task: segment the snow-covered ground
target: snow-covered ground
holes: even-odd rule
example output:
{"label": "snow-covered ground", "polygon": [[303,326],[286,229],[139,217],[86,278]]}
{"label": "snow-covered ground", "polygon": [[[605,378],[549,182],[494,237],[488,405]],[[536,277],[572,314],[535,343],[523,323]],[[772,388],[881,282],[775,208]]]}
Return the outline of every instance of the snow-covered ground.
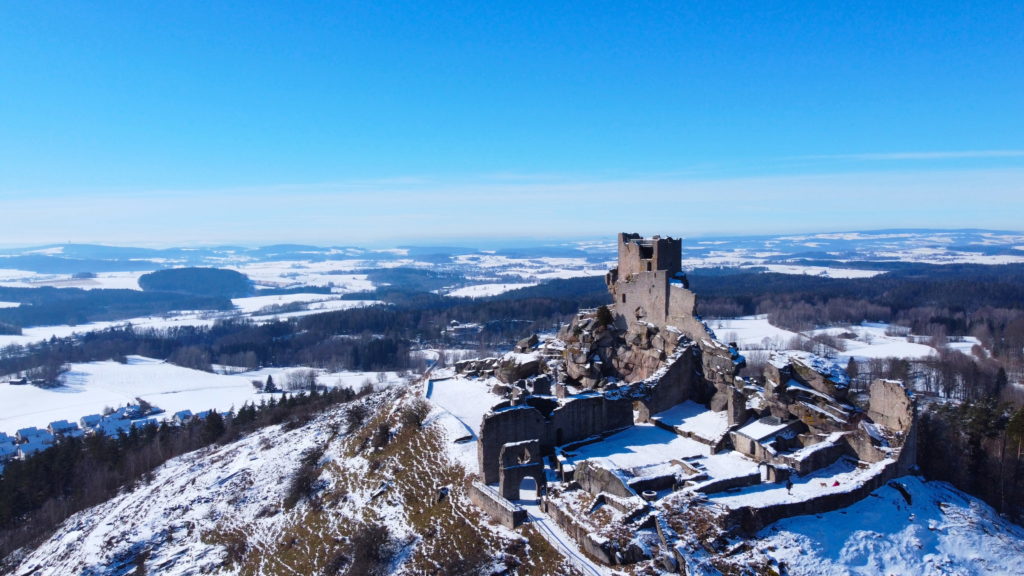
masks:
{"label": "snow-covered ground", "polygon": [[464,287],[448,292],[446,296],[457,297],[479,298],[498,295],[510,291],[537,285],[537,283],[503,283],[481,284]]}
{"label": "snow-covered ground", "polygon": [[265,512],[283,499],[288,486],[287,479],[293,475],[305,450],[324,441],[334,431],[326,415],[307,427],[288,432],[274,425],[226,446],[196,451],[170,461],[156,470],[153,479],[102,504],[72,516],[57,533],[28,555],[13,574],[60,576],[71,574],[128,573],[135,569],[131,565],[120,572],[94,571],[104,566],[113,571],[119,566],[119,556],[135,557],[144,547],[152,551],[146,562],[156,574],[181,576],[206,573],[225,562],[225,546],[204,540],[217,525],[244,525],[253,543],[278,536],[286,523],[286,516]]}
{"label": "snow-covered ground", "polygon": [[21,335],[0,335],[0,347],[12,344],[27,345],[47,340],[53,337],[60,338],[68,337],[73,335],[105,330],[109,328],[131,324],[134,328],[145,329],[160,329],[184,326],[211,326],[217,319],[230,317],[236,314],[211,311],[202,312],[188,312],[172,315],[143,317],[120,321],[113,321],[95,322],[78,325],[67,325],[41,326],[24,328]]}
{"label": "snow-covered ground", "polygon": [[572,450],[572,457],[568,460],[574,464],[586,460],[595,460],[607,469],[628,469],[644,467],[662,463],[675,459],[679,460],[701,456],[705,457],[710,454],[710,446],[688,438],[683,437],[650,424],[638,424],[621,432],[612,435],[600,442],[583,446]]}
{"label": "snow-covered ground", "polygon": [[671,426],[682,432],[692,434],[698,437],[710,440],[718,439],[727,433],[729,426],[728,417],[725,411],[715,412],[702,405],[692,401],[687,401],[652,416],[665,424]]}
{"label": "snow-covered ground", "polygon": [[851,279],[854,278],[870,278],[883,273],[883,271],[875,270],[846,269],[842,268],[777,264],[768,264],[763,266],[770,272],[785,274],[821,276],[822,277]]}
{"label": "snow-covered ground", "polygon": [[887,358],[892,357],[910,359],[921,359],[936,355],[936,351],[933,347],[918,343],[908,342],[906,336],[889,335],[890,325],[878,323],[866,323],[861,325],[850,327],[850,331],[856,334],[858,338],[845,340],[846,350],[839,353],[840,357],[854,357],[858,359],[881,358]]}
{"label": "snow-covered ground", "polygon": [[[223,411],[240,408],[245,402],[257,403],[268,396],[255,390],[251,380],[265,381],[269,374],[280,388],[286,385],[289,376],[297,368],[275,368],[235,374],[217,374],[184,368],[157,360],[131,355],[125,365],[113,361],[72,364],[70,371],[62,376],[63,386],[47,389],[29,385],[0,384],[0,430],[12,434],[18,429],[30,426],[44,428],[51,422],[63,419],[75,422],[83,416],[102,412],[105,407],[117,408],[140,398],[166,411],[161,417],[169,417],[178,411],[186,409],[196,412],[209,409]],[[368,379],[377,388],[399,381],[396,373],[383,373],[383,378],[372,372],[325,373],[317,379],[321,385],[348,387],[357,390]]]}
{"label": "snow-covered ground", "polygon": [[337,296],[331,294],[309,293],[298,293],[294,294],[249,297],[232,299],[232,303],[237,307],[240,312],[252,314],[273,306],[285,306],[299,304],[317,303],[332,300],[338,300]]}
{"label": "snow-covered ground", "polygon": [[429,384],[428,397],[432,402],[449,412],[471,430],[474,435],[478,435],[483,416],[496,404],[501,402],[503,398],[490,392],[491,388],[499,382],[495,378],[481,379],[470,379],[457,377],[443,380],[434,380]]}
{"label": "snow-covered ground", "polygon": [[[937,351],[934,347],[920,342],[926,339],[900,333],[902,329],[883,323],[864,323],[860,325],[833,327],[798,333],[773,326],[765,315],[709,320],[709,324],[721,341],[737,343],[742,354],[754,350],[780,350],[788,348],[795,339],[805,340],[818,334],[827,334],[841,339],[845,349],[837,352],[837,356],[844,361],[851,357],[861,360],[880,358],[924,359],[936,355]],[[960,342],[950,343],[949,347],[967,354],[971,353],[973,346],[980,343],[976,338],[965,338]]]}
{"label": "snow-covered ground", "polygon": [[786,573],[794,576],[903,575],[948,575],[952,576],[1015,575],[1024,573],[1024,529],[1003,519],[988,505],[955,489],[943,482],[926,482],[917,476],[897,479],[911,496],[909,503],[897,489],[890,486],[879,488],[871,496],[847,508],[831,512],[782,520],[762,530],[752,544],[752,557],[763,555],[786,565]]}
{"label": "snow-covered ground", "polygon": [[615,263],[611,261],[594,264],[586,258],[560,258],[548,257],[526,258],[512,258],[500,255],[480,253],[456,256],[452,258],[453,263],[467,270],[481,270],[493,275],[516,278],[530,282],[590,276],[603,276]]}
{"label": "snow-covered ground", "polygon": [[753,316],[712,320],[708,322],[718,339],[724,342],[736,342],[741,350],[758,349],[785,349],[793,339],[800,337],[797,333],[773,326],[766,315]]}

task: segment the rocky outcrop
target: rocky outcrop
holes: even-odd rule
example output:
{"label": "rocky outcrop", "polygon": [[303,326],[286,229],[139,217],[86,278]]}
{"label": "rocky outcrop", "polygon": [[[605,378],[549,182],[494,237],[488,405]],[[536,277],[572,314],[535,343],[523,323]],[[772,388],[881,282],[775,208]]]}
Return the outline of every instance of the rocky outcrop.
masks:
{"label": "rocky outcrop", "polygon": [[542,359],[538,354],[516,353],[509,353],[502,357],[498,363],[496,368],[494,374],[499,380],[507,384],[535,376],[541,373],[543,366]]}

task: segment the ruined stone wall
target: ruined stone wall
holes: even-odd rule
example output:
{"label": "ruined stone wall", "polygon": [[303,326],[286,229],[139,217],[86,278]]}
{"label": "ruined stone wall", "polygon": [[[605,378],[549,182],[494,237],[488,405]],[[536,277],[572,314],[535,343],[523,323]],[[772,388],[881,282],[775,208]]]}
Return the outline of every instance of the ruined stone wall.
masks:
{"label": "ruined stone wall", "polygon": [[742,507],[730,510],[727,515],[727,523],[738,528],[747,535],[752,535],[768,525],[781,519],[796,516],[818,514],[848,507],[865,498],[872,492],[894,478],[897,467],[893,464],[883,469],[876,475],[866,480],[864,484],[847,492],[829,493],[802,501],[758,507]]}
{"label": "ruined stone wall", "polygon": [[757,441],[735,431],[730,431],[729,436],[736,451],[758,461],[770,461],[776,454],[766,449],[762,444]]}
{"label": "ruined stone wall", "polygon": [[695,293],[677,283],[669,283],[668,295],[667,324],[677,327],[693,340],[698,340],[706,335],[706,331],[702,323],[695,319],[697,312],[697,298]]}
{"label": "ruined stone wall", "polygon": [[[848,440],[835,443],[827,443],[804,454],[798,459],[786,454],[772,462],[786,465],[794,469],[796,473],[802,476],[826,467],[834,463],[841,457],[845,455],[857,455],[856,450],[851,449]],[[873,462],[878,460],[869,460]]]}
{"label": "ruined stone wall", "polygon": [[666,272],[661,271],[639,273],[628,277],[621,278],[614,286],[613,296],[615,312],[626,320],[628,326],[632,327],[638,322],[648,322],[662,327],[666,325],[668,305],[668,277]]}
{"label": "ruined stone wall", "polygon": [[574,479],[580,486],[584,490],[595,496],[603,492],[626,498],[637,496],[624,482],[621,478],[611,471],[594,463],[588,459],[577,465],[574,474]]}
{"label": "ruined stone wall", "polygon": [[507,501],[490,488],[478,482],[472,482],[469,487],[469,498],[474,505],[483,510],[492,518],[507,528],[512,529],[525,522],[527,515],[526,510]]}
{"label": "ruined stone wall", "polygon": [[656,414],[683,402],[692,399],[702,403],[706,401],[703,381],[697,376],[695,368],[696,360],[693,354],[689,351],[684,351],[676,361],[670,365],[664,375],[652,389],[647,398],[643,401],[645,416]]}
{"label": "ruined stone wall", "polygon": [[478,460],[484,483],[491,484],[499,481],[501,464],[500,459],[502,446],[507,443],[528,440],[539,440],[541,454],[550,454],[555,446],[584,439],[588,437],[627,427],[633,424],[632,400],[628,399],[608,399],[601,395],[596,395],[571,399],[551,413],[550,417],[546,419],[541,412],[527,405],[495,411],[485,416],[482,422],[478,442]]}
{"label": "ruined stone wall", "polygon": [[654,237],[650,239],[643,238],[638,234],[619,233],[618,238],[618,272],[621,277],[625,278],[637,273],[658,270],[666,270],[670,275],[681,270],[681,240],[677,239]]}
{"label": "ruined stone wall", "polygon": [[910,473],[917,465],[917,437],[916,404],[913,398],[900,381],[890,380],[876,380],[871,384],[868,417],[877,423],[887,427],[894,432],[894,437],[891,441],[895,448],[899,448],[898,466],[901,474]]}
{"label": "ruined stone wall", "polygon": [[485,484],[491,484],[499,481],[501,448],[505,443],[537,439],[543,443],[545,436],[545,420],[541,412],[531,407],[525,405],[498,411],[485,415],[482,422],[477,446],[479,467]]}
{"label": "ruined stone wall", "polygon": [[633,425],[632,401],[628,399],[609,400],[600,394],[588,397],[576,398],[555,409],[552,413],[546,429],[546,435],[541,438],[542,449],[546,454],[556,445],[577,441],[599,434]]}
{"label": "ruined stone wall", "polygon": [[612,565],[614,561],[612,555],[595,541],[588,529],[580,524],[569,511],[565,510],[555,502],[544,499],[542,503],[542,508],[557,525],[578,544],[586,555],[606,565]]}

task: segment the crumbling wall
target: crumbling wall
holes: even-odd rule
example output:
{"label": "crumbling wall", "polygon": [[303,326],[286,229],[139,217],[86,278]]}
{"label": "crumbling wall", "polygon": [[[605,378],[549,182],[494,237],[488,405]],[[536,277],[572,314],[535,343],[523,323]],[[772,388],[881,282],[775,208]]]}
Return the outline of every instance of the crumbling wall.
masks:
{"label": "crumbling wall", "polygon": [[500,472],[500,452],[505,443],[545,438],[545,420],[541,412],[527,405],[521,405],[495,411],[485,415],[482,421],[477,445],[479,466],[485,485],[499,482]]}
{"label": "crumbling wall", "polygon": [[474,505],[483,510],[493,519],[511,530],[526,521],[527,515],[526,510],[509,502],[492,489],[478,482],[472,482],[470,486],[468,492],[471,501]]}
{"label": "crumbling wall", "polygon": [[894,436],[889,440],[893,446],[899,449],[898,466],[902,474],[908,473],[916,467],[917,459],[917,436],[916,403],[913,397],[899,380],[876,380],[871,384],[868,417],[892,431]]}
{"label": "crumbling wall", "polygon": [[683,402],[691,399],[702,403],[707,400],[707,392],[702,379],[696,374],[696,364],[697,360],[693,354],[694,348],[690,347],[683,351],[675,361],[668,366],[664,374],[655,385],[651,387],[649,394],[641,401],[647,416],[659,413]]}
{"label": "crumbling wall", "polygon": [[500,452],[499,489],[501,496],[509,500],[518,500],[520,496],[520,485],[525,478],[530,477],[534,479],[538,493],[542,492],[546,485],[539,441],[535,439],[507,443],[503,445]]}
{"label": "crumbling wall", "polygon": [[589,460],[585,460],[577,464],[573,478],[580,486],[584,490],[595,496],[603,492],[626,498],[637,496],[627,485],[624,480],[613,472]]}
{"label": "crumbling wall", "polygon": [[556,502],[545,499],[542,504],[543,509],[554,522],[581,547],[582,551],[592,558],[606,565],[612,565],[614,561],[613,556],[596,541],[588,529],[579,523],[570,512],[564,509]]}
{"label": "crumbling wall", "polygon": [[668,273],[664,271],[641,272],[632,276],[623,277],[615,284],[613,289],[614,307],[617,314],[625,318],[630,327],[639,322],[649,322],[659,326],[666,326],[668,306]]}
{"label": "crumbling wall", "polygon": [[598,394],[570,399],[552,412],[551,419],[546,428],[546,434],[542,439],[542,448],[546,454],[555,446],[584,439],[588,437],[633,425],[632,401],[628,399],[610,399]]}
{"label": "crumbling wall", "polygon": [[680,271],[681,261],[681,240],[668,237],[664,238],[657,236],[647,239],[636,233],[618,233],[618,272],[620,276],[625,277],[638,273],[656,270],[667,270],[671,274]]}
{"label": "crumbling wall", "polygon": [[504,444],[526,440],[539,440],[541,454],[550,454],[555,446],[584,439],[588,437],[627,427],[633,424],[632,400],[627,398],[611,399],[599,394],[568,399],[564,404],[555,409],[547,420],[540,411],[526,404],[496,410],[484,416],[478,440],[478,460],[484,483],[490,484],[498,482],[500,477],[500,453]]}
{"label": "crumbling wall", "polygon": [[870,493],[896,477],[897,466],[893,463],[885,467],[872,477],[866,479],[863,484],[848,491],[827,493],[804,500],[757,507],[745,506],[729,510],[727,514],[727,523],[747,535],[753,535],[766,526],[781,519],[802,515],[819,514],[850,506],[867,497]]}

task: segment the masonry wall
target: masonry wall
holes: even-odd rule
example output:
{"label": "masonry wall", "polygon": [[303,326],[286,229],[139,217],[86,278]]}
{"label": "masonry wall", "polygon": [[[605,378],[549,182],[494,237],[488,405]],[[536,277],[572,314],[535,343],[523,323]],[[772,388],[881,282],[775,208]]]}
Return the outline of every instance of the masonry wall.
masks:
{"label": "masonry wall", "polygon": [[503,498],[491,489],[475,481],[469,488],[469,496],[472,503],[484,511],[492,518],[507,528],[512,529],[525,522],[527,515],[526,510],[511,503]]}
{"label": "masonry wall", "polygon": [[550,454],[556,445],[564,444],[633,425],[632,401],[628,399],[611,400],[596,394],[588,397],[574,398],[554,410],[547,420],[541,412],[527,405],[502,410],[486,415],[482,421],[478,444],[478,460],[484,483],[490,484],[500,481],[500,457],[502,446],[506,443],[535,439],[539,441],[541,454]]}
{"label": "masonry wall", "polygon": [[632,401],[627,399],[611,400],[599,395],[588,397],[576,398],[557,408],[552,412],[547,437],[542,439],[542,449],[546,454],[556,445],[581,440],[591,436],[633,425]]}
{"label": "masonry wall", "polygon": [[850,506],[863,499],[872,492],[894,478],[897,467],[893,464],[880,471],[877,475],[866,480],[864,484],[847,492],[830,493],[806,500],[790,503],[779,504],[762,507],[741,507],[729,511],[727,524],[738,525],[745,534],[752,535],[768,525],[781,519],[801,515],[818,514]]}
{"label": "masonry wall", "polygon": [[913,421],[914,411],[913,401],[909,396],[901,382],[892,380],[875,380],[870,386],[870,400],[868,416],[875,422],[893,430],[907,430]]}
{"label": "masonry wall", "polygon": [[682,354],[668,369],[659,382],[655,385],[644,403],[647,412],[651,415],[659,413],[687,400],[693,399],[699,402],[705,401],[703,390],[703,382],[698,382],[699,377],[696,375],[694,355],[687,351]]}
{"label": "masonry wall", "polygon": [[577,464],[573,479],[578,483],[582,489],[595,496],[603,492],[626,498],[636,496],[632,489],[624,483],[622,479],[611,471],[588,460],[586,460]]}
{"label": "masonry wall", "polygon": [[542,505],[544,510],[557,525],[577,543],[588,556],[604,564],[609,565],[613,564],[613,557],[598,544],[594,540],[588,530],[577,522],[570,513],[563,509],[555,503],[545,499]]}
{"label": "masonry wall", "polygon": [[539,439],[543,444],[545,436],[545,419],[539,411],[527,405],[503,410],[486,415],[483,419],[477,445],[479,465],[485,485],[499,482],[501,448],[505,443]]}
{"label": "masonry wall", "polygon": [[[656,238],[644,239],[638,234],[620,233],[618,237],[618,268],[620,276],[625,277],[637,273],[656,270],[666,270],[670,275],[681,270],[681,240],[669,238]],[[650,245],[649,250],[637,243],[637,241]],[[649,257],[645,258],[644,252],[649,252]]]}
{"label": "masonry wall", "polygon": [[[668,280],[667,272],[662,271],[640,272],[632,276],[624,276],[615,284],[614,303],[616,312],[625,318],[630,327],[639,321],[645,321],[663,327],[667,318]],[[642,308],[642,317],[638,319],[637,314],[638,307]]]}

